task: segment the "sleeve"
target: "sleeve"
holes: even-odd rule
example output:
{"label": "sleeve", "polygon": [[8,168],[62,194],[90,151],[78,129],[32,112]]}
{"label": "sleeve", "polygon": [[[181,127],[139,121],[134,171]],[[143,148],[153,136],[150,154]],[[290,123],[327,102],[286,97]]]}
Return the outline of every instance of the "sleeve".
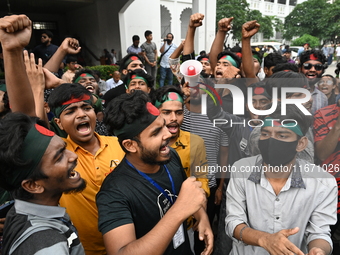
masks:
{"label": "sleeve", "polygon": [[322,140],[325,138],[329,131],[320,110],[319,110],[315,112],[314,119],[314,124],[313,122],[314,130],[314,142],[317,142]]}
{"label": "sleeve", "polygon": [[[236,172],[231,172],[231,177],[227,189],[226,197],[227,195],[226,204],[226,208],[227,216],[225,220],[226,230],[227,235],[235,242],[241,242],[233,237],[234,230],[239,224],[244,223],[248,225],[247,211],[246,202],[245,181],[244,179],[245,177],[235,173],[238,171],[234,171]],[[235,163],[234,165],[238,170],[238,167]]]}
{"label": "sleeve", "polygon": [[221,141],[220,145],[224,147],[228,147],[229,145],[229,139],[226,133],[224,132],[220,129],[219,128],[220,132],[220,137]]}
{"label": "sleeve", "polygon": [[126,198],[122,190],[119,190],[116,186],[116,188],[109,187],[108,182],[104,182],[100,191],[96,197],[96,202],[98,210],[98,226],[99,230],[103,235],[111,230],[123,225],[133,223],[133,220],[128,200]]}
{"label": "sleeve", "polygon": [[307,236],[307,244],[316,239],[322,239],[328,242],[332,246],[332,241],[330,235],[330,225],[334,225],[337,221],[337,216],[336,212],[337,208],[338,192],[337,184],[334,177],[325,177],[322,184],[317,186],[323,186],[323,191],[318,194],[318,203],[311,216],[307,225],[305,233]]}
{"label": "sleeve", "polygon": [[206,150],[205,146],[204,141],[201,137],[198,136],[197,139],[191,139],[191,148],[190,153],[191,163],[190,167],[191,171],[191,175],[196,177],[198,181],[202,182],[202,187],[206,193],[208,198],[210,195],[209,181],[207,176],[208,162],[206,156]]}
{"label": "sleeve", "polygon": [[183,62],[184,62],[188,60],[192,60],[190,59],[194,60],[195,58],[195,52],[193,51],[192,53],[185,55],[182,56],[183,60],[182,58]]}

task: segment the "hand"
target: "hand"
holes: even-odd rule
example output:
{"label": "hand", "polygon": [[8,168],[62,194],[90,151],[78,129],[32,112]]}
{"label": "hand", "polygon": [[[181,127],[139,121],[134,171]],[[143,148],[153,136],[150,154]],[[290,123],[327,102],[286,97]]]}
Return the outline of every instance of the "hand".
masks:
{"label": "hand", "polygon": [[[239,68],[237,68],[230,64],[231,65],[227,66],[229,67],[224,69],[222,76],[223,77],[222,80],[224,80],[223,82],[225,82],[225,80],[225,79],[230,80],[234,78],[241,78],[240,72],[241,72]],[[220,82],[218,78],[217,84],[218,83],[221,84],[225,84],[225,83],[221,83],[221,80]]]}
{"label": "hand", "polygon": [[70,54],[74,55],[79,53],[81,49],[81,48],[77,39],[71,38],[65,38],[61,45],[60,44],[60,48],[68,54]]}
{"label": "hand", "polygon": [[221,19],[218,23],[218,31],[223,32],[228,32],[232,27],[231,28],[231,23],[234,18],[235,17],[230,17],[232,18],[225,18]]}
{"label": "hand", "polygon": [[185,42],[185,39],[181,41],[181,45],[184,46]]}
{"label": "hand", "polygon": [[243,24],[242,27],[242,39],[249,39],[258,32],[260,28],[260,24],[255,20],[251,21],[249,21]]}
{"label": "hand", "polygon": [[50,89],[55,88],[64,83],[66,82],[57,77],[51,72],[48,69],[44,68],[43,67],[43,71],[45,78],[45,89]]}
{"label": "hand", "polygon": [[221,188],[218,188],[215,193],[215,202],[214,200],[215,205],[220,205],[222,200],[222,195],[223,193]]}
{"label": "hand", "polygon": [[0,218],[0,234],[4,233],[3,232],[4,225],[5,221],[5,218]]}
{"label": "hand", "polygon": [[184,103],[188,103],[186,102],[190,101],[190,91],[189,82],[185,82],[182,86],[181,84],[182,93],[183,91],[184,95],[186,98],[184,101]]}
{"label": "hand", "polygon": [[327,255],[322,249],[315,247],[313,247],[309,252],[307,255]]}
{"label": "hand", "polygon": [[214,237],[209,221],[207,216],[203,217],[205,218],[201,218],[198,224],[197,229],[199,233],[199,235],[198,235],[200,240],[205,242],[205,248],[201,255],[208,255],[212,253],[213,249]]}
{"label": "hand", "polygon": [[200,209],[205,204],[206,200],[206,196],[205,191],[201,188],[202,184],[202,183],[198,181],[197,182],[195,177],[188,177],[182,184],[180,191],[180,192],[174,205],[174,206],[178,206],[183,214],[183,219],[185,219],[192,215]]}
{"label": "hand", "polygon": [[200,13],[195,13],[190,16],[189,27],[194,28],[202,26],[202,20],[204,19],[204,15]]}
{"label": "hand", "polygon": [[44,91],[45,87],[45,78],[44,73],[42,69],[42,61],[39,57],[38,61],[38,65],[35,64],[35,58],[33,53],[30,54],[30,57],[25,49],[23,53],[24,55],[24,61],[28,78],[33,92],[33,94],[39,93]]}
{"label": "hand", "polygon": [[12,15],[10,16],[6,16],[0,19],[0,41],[2,45],[3,50],[9,51],[14,50],[22,50],[26,46],[27,46],[30,40],[31,36],[32,29],[31,24],[31,20],[25,15]]}
{"label": "hand", "polygon": [[304,254],[301,250],[288,240],[288,236],[296,234],[299,230],[298,226],[297,228],[289,229],[285,229],[273,234],[269,234],[267,235],[259,241],[260,246],[267,250],[269,253],[274,255],[277,254],[289,254],[293,253],[297,255],[304,255]]}

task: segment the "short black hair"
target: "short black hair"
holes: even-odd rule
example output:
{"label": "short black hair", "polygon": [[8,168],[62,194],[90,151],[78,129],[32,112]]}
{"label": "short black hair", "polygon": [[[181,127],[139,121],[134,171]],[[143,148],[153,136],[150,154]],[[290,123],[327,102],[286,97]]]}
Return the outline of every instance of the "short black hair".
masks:
{"label": "short black hair", "polygon": [[238,68],[240,68],[241,63],[241,59],[234,53],[228,50],[224,51],[218,54],[217,59],[217,61],[222,57],[226,55],[228,55],[234,59],[238,65]]}
{"label": "short black hair", "polygon": [[276,65],[272,70],[273,74],[274,73],[282,71],[288,71],[299,72],[299,69],[297,64],[293,63],[285,62],[287,63],[281,63]]}
{"label": "short black hair", "polygon": [[[284,87],[289,87],[306,88],[306,90],[309,86],[308,80],[304,74],[300,73],[299,73],[291,71],[281,71],[273,74],[272,76],[265,80],[267,93],[273,98],[272,91],[274,87],[278,88],[278,98],[281,98],[281,88]],[[287,93],[287,97],[289,97],[293,94]]]}
{"label": "short black hair", "polygon": [[264,67],[267,67],[269,69],[274,66],[281,63],[286,63],[287,61],[285,57],[284,57],[280,54],[276,52],[275,52],[267,55],[264,59]]}
{"label": "short black hair", "polygon": [[66,64],[68,64],[72,62],[77,62],[77,58],[74,56],[67,56],[66,60],[65,61]]}
{"label": "short black hair", "polygon": [[154,105],[156,100],[161,103],[163,103],[164,102],[163,97],[170,92],[174,92],[178,94],[183,98],[184,94],[180,88],[176,86],[170,85],[166,85],[168,86],[164,86],[156,90],[152,101]]}
{"label": "short black hair", "polygon": [[151,33],[152,35],[152,31],[148,30],[146,30],[144,34],[145,37],[148,37]]}
{"label": "short black hair", "polygon": [[312,50],[303,51],[300,56],[300,65],[301,67],[303,63],[310,60],[310,55],[312,55],[312,54],[316,57],[318,61],[320,61],[324,66],[323,69],[325,69],[328,67],[325,65],[324,64],[327,62],[327,58],[326,57],[321,50],[316,50],[312,49]]}
{"label": "short black hair", "polygon": [[147,86],[151,88],[154,86],[154,78],[150,75],[147,74],[144,69],[136,69],[134,70],[129,70],[127,75],[126,76],[124,80],[124,84],[128,87],[129,86],[128,82],[134,74],[135,75],[136,75],[144,78],[147,82]]}
{"label": "short black hair", "polygon": [[140,38],[138,35],[134,35],[132,38],[132,41],[136,41],[141,39]]}
{"label": "short black hair", "polygon": [[[143,122],[144,116],[146,117],[150,114],[146,108],[146,103],[151,101],[148,95],[144,92],[140,90],[136,90],[131,93],[121,95],[112,100],[104,110],[104,122],[106,126],[109,133],[113,134],[115,130],[123,128],[126,123],[131,124],[136,119],[141,119]],[[127,153],[127,151],[123,145],[120,139],[119,142],[123,150]],[[132,139],[138,139],[138,135]]]}
{"label": "short black hair", "polygon": [[92,75],[94,78],[95,76],[95,74],[93,70],[84,68],[82,69],[78,69],[80,70],[76,71],[74,76],[72,80],[73,84],[75,81],[81,74],[86,73]]}
{"label": "short black hair", "polygon": [[132,56],[137,57],[143,64],[143,62],[139,55],[134,53],[129,53],[131,54],[128,54],[123,58],[119,61],[118,66],[119,64],[119,71],[121,74],[123,70],[127,68],[126,64],[125,64],[129,58],[134,57]]}
{"label": "short black hair", "polygon": [[[8,181],[11,172],[20,170],[25,171],[25,169],[31,162],[22,160],[22,152],[23,144],[26,136],[33,125],[38,124],[46,127],[46,125],[36,117],[31,117],[19,112],[7,114],[0,122],[0,186],[6,190],[13,191],[14,198],[25,200],[31,199],[34,196],[21,187],[15,187],[11,184]],[[37,168],[25,179],[37,180],[47,178],[41,171],[41,165],[39,164]]]}
{"label": "short black hair", "polygon": [[[282,115],[281,112],[281,103],[278,103],[276,110],[271,114],[269,116],[274,119],[278,119],[280,123],[281,122],[288,119],[296,121],[300,127],[303,134],[303,135],[307,135],[306,134],[313,121],[312,116],[306,115],[295,105],[291,104],[287,104],[286,107],[286,115]],[[270,104],[266,106],[267,110],[271,108],[271,104]],[[283,122],[286,124],[291,123],[288,121]],[[292,121],[290,122],[294,123],[296,122]]]}
{"label": "short black hair", "polygon": [[197,61],[201,61],[204,57],[205,58],[209,59],[209,56],[205,54],[203,55],[199,55],[199,58],[198,56]]}
{"label": "short black hair", "polygon": [[52,91],[50,95],[48,100],[48,104],[52,112],[55,113],[55,109],[62,106],[63,104],[64,103],[68,101],[72,98],[81,98],[85,95],[89,95],[91,97],[92,94],[85,88],[82,85],[74,83],[70,84],[71,83],[64,83],[59,86]]}
{"label": "short black hair", "polygon": [[42,34],[46,34],[49,38],[53,38],[54,36],[54,34],[49,30],[44,30],[40,33]]}

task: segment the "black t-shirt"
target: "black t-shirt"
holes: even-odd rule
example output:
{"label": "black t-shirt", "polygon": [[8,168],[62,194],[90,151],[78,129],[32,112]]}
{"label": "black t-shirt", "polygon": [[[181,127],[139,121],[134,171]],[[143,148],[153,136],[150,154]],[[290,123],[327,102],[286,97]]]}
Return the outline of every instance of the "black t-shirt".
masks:
{"label": "black t-shirt", "polygon": [[[100,191],[97,195],[96,200],[98,209],[99,221],[99,230],[104,234],[117,227],[127,224],[134,224],[137,239],[141,238],[153,228],[170,208],[171,204],[163,194],[159,190],[143,177],[134,169],[127,164],[124,158],[117,168],[107,176],[103,183]],[[166,165],[174,181],[176,197],[178,195],[182,183],[186,178],[186,176],[177,153],[171,148],[171,161]],[[167,173],[163,165],[156,174],[147,174],[151,178],[161,186],[169,196],[173,196],[171,184]],[[187,232],[185,230],[185,242],[175,250],[171,241],[164,254],[176,254],[181,255],[192,254],[190,248]],[[185,221],[183,224],[184,229],[188,229]]]}

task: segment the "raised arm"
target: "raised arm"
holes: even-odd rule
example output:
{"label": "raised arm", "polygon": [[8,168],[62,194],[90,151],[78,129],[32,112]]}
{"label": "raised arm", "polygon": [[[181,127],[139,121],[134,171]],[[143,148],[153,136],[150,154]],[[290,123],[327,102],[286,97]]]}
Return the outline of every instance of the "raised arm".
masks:
{"label": "raised arm", "polygon": [[30,40],[32,31],[31,20],[25,15],[12,15],[10,16],[6,16],[0,19],[0,41],[2,45],[5,69],[6,82],[9,99],[11,106],[11,110],[14,112],[19,111],[31,116],[36,116],[33,95],[25,68],[23,54],[23,50],[28,44]]}
{"label": "raised arm", "polygon": [[223,46],[226,35],[226,34],[231,28],[231,23],[234,18],[232,17],[230,18],[225,18],[221,19],[218,23],[218,30],[210,50],[209,59],[211,67],[211,70],[214,72],[217,62],[217,57],[219,53],[223,51]]}
{"label": "raised arm", "polygon": [[242,67],[246,78],[255,78],[249,80],[249,84],[246,85],[250,85],[250,84],[258,81],[258,79],[255,73],[253,60],[252,51],[250,43],[251,37],[257,33],[260,27],[256,20],[252,20],[254,21],[249,21],[243,24],[242,29]]}
{"label": "raised arm", "polygon": [[71,38],[65,38],[64,40],[57,50],[50,59],[45,65],[44,68],[45,68],[52,72],[58,72],[60,65],[67,54],[71,54],[72,55],[77,54],[80,52],[81,48],[77,39]]}
{"label": "raised arm", "polygon": [[195,13],[190,16],[190,19],[187,32],[184,46],[183,51],[183,55],[187,55],[192,53],[193,51],[194,53],[194,39],[196,28],[202,26],[202,22],[204,18],[204,15],[200,13]]}

